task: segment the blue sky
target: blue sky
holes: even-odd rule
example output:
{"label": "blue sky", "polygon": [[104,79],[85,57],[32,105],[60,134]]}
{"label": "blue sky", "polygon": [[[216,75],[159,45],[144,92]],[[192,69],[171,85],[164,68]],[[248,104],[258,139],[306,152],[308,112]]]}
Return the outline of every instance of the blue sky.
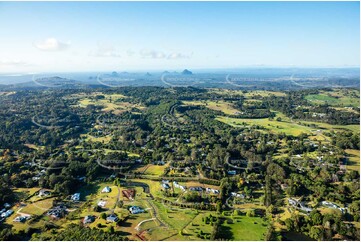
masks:
{"label": "blue sky", "polygon": [[131,2],[35,2],[0,2],[0,72],[83,71],[134,70],[148,70],[214,68],[233,68],[255,66],[318,66],[359,66],[360,39],[359,12],[359,2]]}

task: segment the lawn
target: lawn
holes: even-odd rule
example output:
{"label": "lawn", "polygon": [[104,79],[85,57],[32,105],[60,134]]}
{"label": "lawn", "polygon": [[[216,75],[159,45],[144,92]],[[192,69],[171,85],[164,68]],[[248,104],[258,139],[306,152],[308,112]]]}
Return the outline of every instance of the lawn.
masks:
{"label": "lawn", "polygon": [[23,208],[22,208],[20,212],[32,215],[41,215],[47,211],[53,206],[53,202],[54,198],[51,198],[43,200],[28,204],[28,205]]}
{"label": "lawn", "polygon": [[[218,116],[215,120],[225,123],[234,127],[247,127],[255,125],[256,126],[260,126],[267,130],[272,131],[279,133],[283,132],[287,134],[296,136],[302,133],[312,134],[312,137],[324,141],[325,137],[316,133],[315,134],[316,129],[324,129],[337,131],[348,130],[355,132],[360,132],[360,125],[333,125],[325,123],[318,122],[314,122],[298,120],[294,120],[293,122],[287,117],[283,114],[279,112],[275,112],[277,116],[272,120],[267,119],[269,118],[255,119],[231,118],[223,116]],[[275,120],[279,117],[282,120],[280,121]]]}
{"label": "lawn", "polygon": [[216,111],[220,111],[224,113],[229,115],[233,115],[240,111],[236,109],[235,109],[231,103],[223,101],[216,101],[218,102],[211,101],[205,100],[207,101],[183,101],[184,104],[190,106],[204,106],[208,108]]}
{"label": "lawn", "polygon": [[[267,230],[267,228],[266,224],[261,217],[256,217],[238,216],[237,218],[232,219],[234,223],[230,224],[224,223],[222,226],[224,233],[230,232],[232,236],[232,240],[241,241],[245,241],[264,240],[264,235]],[[232,217],[228,217],[229,219]]]}
{"label": "lawn", "polygon": [[360,150],[346,149],[345,151],[347,154],[349,161],[348,159],[347,165],[347,169],[355,170],[356,171],[360,171]]}
{"label": "lawn", "polygon": [[138,167],[135,171],[138,172],[145,174],[143,175],[158,176],[162,176],[160,175],[164,174],[164,170],[169,166],[169,163],[165,165],[156,165],[150,164],[143,166]]}
{"label": "lawn", "polygon": [[296,136],[301,134],[302,133],[311,133],[312,129],[309,127],[303,126],[293,122],[285,121],[269,120],[268,118],[258,119],[246,119],[232,118],[220,116],[219,116],[215,119],[217,120],[224,123],[228,124],[234,127],[246,127],[256,125],[260,126],[269,131],[272,131],[278,133],[282,133],[282,132],[287,134]]}
{"label": "lawn", "polygon": [[157,207],[157,211],[162,220],[172,227],[173,228],[179,231],[186,227],[195,217],[197,214],[195,210],[189,209],[183,209],[173,206],[164,205],[161,203],[153,200],[153,204]]}
{"label": "lawn", "polygon": [[[133,108],[135,108],[141,110],[146,108],[140,105],[122,101],[122,99],[126,98],[126,96],[119,94],[107,94],[97,93],[97,95],[81,97],[78,102],[78,106],[82,107],[86,107],[90,105],[101,107],[103,112],[112,112],[115,114],[120,114]],[[103,99],[97,98],[95,97],[98,95],[103,95],[104,97]]]}
{"label": "lawn", "polygon": [[351,106],[354,107],[358,107],[360,106],[359,93],[357,90],[341,90],[343,89],[337,90],[337,89],[331,92],[327,91],[323,91],[318,94],[314,94],[305,96],[305,99],[309,100],[312,103],[318,104],[322,104],[327,103],[332,106],[347,107]]}

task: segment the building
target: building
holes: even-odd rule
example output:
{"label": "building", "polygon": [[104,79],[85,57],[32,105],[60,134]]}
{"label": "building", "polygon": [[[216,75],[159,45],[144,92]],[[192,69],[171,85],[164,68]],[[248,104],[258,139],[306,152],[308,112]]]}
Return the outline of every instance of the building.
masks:
{"label": "building", "polygon": [[124,190],[123,189],[122,194],[130,200],[133,200],[135,196],[136,192],[135,189],[126,189],[128,190]]}
{"label": "building", "polygon": [[58,206],[57,206],[51,209],[47,212],[47,216],[48,214],[51,218],[55,219],[59,219],[64,217],[66,213],[66,206],[62,205]]}
{"label": "building", "polygon": [[114,214],[112,214],[110,215],[106,218],[107,223],[108,222],[117,222],[119,220],[117,216]]}
{"label": "building", "polygon": [[25,222],[27,218],[23,216],[19,216],[17,217],[12,221],[17,222]]}
{"label": "building", "polygon": [[105,207],[106,201],[100,200],[102,201],[99,201],[97,205],[100,207],[103,207],[101,208]]}
{"label": "building", "polygon": [[80,193],[76,193],[71,196],[71,200],[75,201],[79,201],[80,199]]}
{"label": "building", "polygon": [[89,216],[85,216],[85,218],[83,220],[83,224],[87,224],[91,223],[95,221],[95,216],[91,215],[87,215]]}
{"label": "building", "polygon": [[111,192],[111,188],[108,186],[107,186],[102,189],[102,193],[110,193]]}
{"label": "building", "polygon": [[227,172],[229,176],[230,175],[236,175],[236,171],[235,170],[231,170]]}
{"label": "building", "polygon": [[130,213],[135,214],[142,213],[145,211],[143,209],[137,206],[131,206],[129,209]]}
{"label": "building", "polygon": [[38,194],[38,197],[43,197],[51,195],[51,192],[44,189],[41,189]]}
{"label": "building", "polygon": [[162,187],[165,189],[169,189],[172,188],[168,185],[170,184],[164,183],[162,183]]}
{"label": "building", "polygon": [[297,206],[298,203],[299,202],[291,198],[289,198],[288,201],[289,204],[293,206]]}

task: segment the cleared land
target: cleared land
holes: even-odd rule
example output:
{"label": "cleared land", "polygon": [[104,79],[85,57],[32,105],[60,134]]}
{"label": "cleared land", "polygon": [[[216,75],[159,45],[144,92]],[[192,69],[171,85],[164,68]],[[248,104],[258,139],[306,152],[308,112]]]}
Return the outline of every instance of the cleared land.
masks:
{"label": "cleared land", "polygon": [[216,101],[218,102],[212,101],[183,101],[184,104],[190,106],[204,106],[208,108],[216,111],[220,111],[226,114],[231,115],[237,114],[240,111],[234,108],[231,103],[223,101]]}

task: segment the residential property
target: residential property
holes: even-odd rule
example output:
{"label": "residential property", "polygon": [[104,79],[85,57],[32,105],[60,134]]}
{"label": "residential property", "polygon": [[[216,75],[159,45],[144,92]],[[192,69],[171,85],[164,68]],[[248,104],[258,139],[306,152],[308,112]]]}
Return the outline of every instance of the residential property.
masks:
{"label": "residential property", "polygon": [[128,190],[124,190],[123,189],[122,194],[130,200],[133,200],[135,196],[136,192],[135,189],[126,189]]}
{"label": "residential property", "polygon": [[110,193],[111,192],[111,188],[108,186],[107,186],[102,189],[102,193]]}
{"label": "residential property", "polygon": [[203,188],[201,187],[190,187],[189,190],[192,191],[203,191]]}
{"label": "residential property", "polygon": [[79,201],[80,199],[80,193],[76,193],[71,196],[71,200],[75,201]]}
{"label": "residential property", "polygon": [[45,197],[51,195],[51,192],[44,189],[41,189],[38,193],[38,197]]}
{"label": "residential property", "polygon": [[236,170],[231,170],[227,172],[229,176],[230,175],[236,175]]}
{"label": "residential property", "polygon": [[1,216],[2,218],[6,218],[13,214],[15,212],[12,210],[7,210],[7,211],[2,213]]}
{"label": "residential property", "polygon": [[137,206],[131,206],[129,209],[130,213],[135,214],[142,213],[145,211],[143,209]]}
{"label": "residential property", "polygon": [[100,207],[103,207],[101,208],[105,207],[106,201],[100,200],[102,201],[99,201],[97,205]]}
{"label": "residential property", "polygon": [[60,206],[57,206],[51,209],[47,212],[47,216],[48,214],[51,218],[55,219],[58,219],[63,218],[66,214],[67,210],[66,212],[66,206],[62,205],[58,205]]}
{"label": "residential property", "polygon": [[162,187],[165,189],[170,189],[171,188],[168,183],[162,183]]}
{"label": "residential property", "polygon": [[91,223],[95,221],[95,216],[91,215],[87,215],[83,220],[83,224],[87,224]]}
{"label": "residential property", "polygon": [[183,191],[187,190],[186,189],[186,187],[179,184],[175,181],[173,183],[174,187],[179,188]]}
{"label": "residential property", "polygon": [[206,192],[210,193],[219,194],[219,190],[214,189],[210,188],[206,188]]}
{"label": "residential property", "polygon": [[117,216],[114,214],[112,214],[110,215],[106,218],[107,223],[108,222],[117,222],[119,220]]}
{"label": "residential property", "polygon": [[17,217],[12,221],[16,222],[20,222],[24,223],[28,218],[31,218],[29,217],[23,216],[19,216]]}

